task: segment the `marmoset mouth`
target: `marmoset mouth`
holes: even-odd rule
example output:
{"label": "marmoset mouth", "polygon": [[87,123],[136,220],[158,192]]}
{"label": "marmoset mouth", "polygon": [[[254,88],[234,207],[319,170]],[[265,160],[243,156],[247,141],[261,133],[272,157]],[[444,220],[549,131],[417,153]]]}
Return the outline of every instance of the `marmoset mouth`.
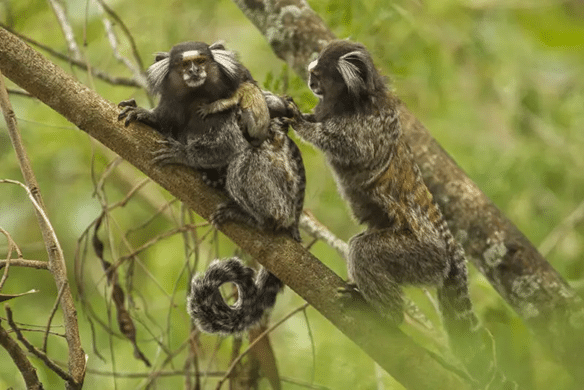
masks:
{"label": "marmoset mouth", "polygon": [[185,85],[191,88],[196,88],[202,85],[205,81],[206,77],[194,76],[188,77],[185,75],[184,79]]}
{"label": "marmoset mouth", "polygon": [[187,71],[182,74],[185,85],[191,88],[195,88],[199,87],[206,81],[207,75],[206,70],[199,68],[198,69],[193,67]]}

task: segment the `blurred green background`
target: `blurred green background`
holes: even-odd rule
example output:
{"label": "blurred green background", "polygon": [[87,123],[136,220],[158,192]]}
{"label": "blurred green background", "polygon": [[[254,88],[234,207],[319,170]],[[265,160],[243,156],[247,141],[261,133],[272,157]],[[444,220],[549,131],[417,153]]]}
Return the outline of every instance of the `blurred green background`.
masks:
{"label": "blurred green background", "polygon": [[[396,92],[465,171],[537,247],[580,294],[584,295],[584,1],[463,0],[335,1],[308,1],[338,37],[364,42]],[[12,94],[11,100],[50,216],[62,244],[74,285],[73,269],[81,264],[86,299],[102,322],[115,330],[113,337],[92,317],[96,335],[93,339],[89,312],[78,306],[82,339],[91,371],[86,376],[85,389],[144,388],[148,377],[111,379],[107,372],[146,373],[151,372],[132,356],[132,345],[119,336],[106,282],[97,258],[80,237],[101,211],[100,198],[113,205],[145,176],[124,162],[108,176],[99,197],[95,195],[92,170],[98,178],[115,156],[35,99]],[[193,1],[119,0],[107,2],[131,31],[146,67],[153,61],[153,52],[168,50],[174,44],[185,40],[226,41],[263,87],[293,96],[305,112],[318,102],[300,79],[275,56],[263,37],[230,0]],[[137,320],[139,346],[158,370],[182,370],[186,351],[181,350],[163,366],[169,351],[178,350],[188,336],[190,323],[183,304],[187,283],[184,243],[180,233],[159,241],[120,268],[120,278],[130,298],[130,311]],[[390,376],[378,372],[370,359],[310,307],[306,317],[298,313],[274,332],[271,337],[285,389],[301,389],[312,383],[331,389],[402,389]],[[478,314],[497,338],[499,358],[508,373],[529,389],[567,389],[578,388],[486,281],[471,267],[471,292]],[[108,261],[129,253],[124,240],[135,249],[179,224],[179,205],[172,205],[173,217],[149,220],[170,196],[150,182],[125,207],[114,210],[100,236],[106,243]],[[321,154],[301,143],[308,179],[305,207],[344,241],[360,230],[341,201]],[[26,335],[37,344],[58,291],[48,272],[12,267],[2,293],[20,293],[36,287],[41,292],[11,301],[17,320],[30,330]],[[128,69],[113,56],[96,3],[68,0],[65,6],[87,63],[114,76],[132,77]],[[68,51],[61,30],[46,0],[1,0],[0,21],[15,30],[64,54]],[[33,211],[21,187],[0,184],[0,226],[11,234],[28,259],[47,259]],[[132,97],[145,107],[150,103],[144,90],[107,84],[66,63],[49,57],[113,103]],[[221,371],[227,368],[232,340],[204,335],[199,338],[201,370]],[[206,225],[196,230],[207,237],[199,249],[199,269],[203,269],[210,258],[230,256],[235,250],[226,238],[214,235]],[[0,177],[21,180],[21,175],[6,131],[0,131]],[[22,388],[22,379],[5,351],[0,348],[0,388]],[[340,276],[347,276],[343,260],[323,243],[316,243],[311,250]],[[288,289],[279,298],[271,318],[276,321],[304,302]],[[62,388],[62,380],[44,368],[39,360],[31,358],[47,388]],[[67,348],[60,337],[49,338],[48,354],[64,362]],[[184,378],[178,375],[157,378],[157,388],[184,387]],[[121,53],[130,58],[129,43],[116,27]],[[409,294],[424,308],[431,307],[418,289]],[[0,235],[0,258],[6,258],[6,239]],[[53,322],[55,332],[62,333],[60,312]],[[203,388],[214,388],[216,376],[208,377]],[[259,388],[270,388],[265,379]],[[205,222],[198,216],[193,223]]]}

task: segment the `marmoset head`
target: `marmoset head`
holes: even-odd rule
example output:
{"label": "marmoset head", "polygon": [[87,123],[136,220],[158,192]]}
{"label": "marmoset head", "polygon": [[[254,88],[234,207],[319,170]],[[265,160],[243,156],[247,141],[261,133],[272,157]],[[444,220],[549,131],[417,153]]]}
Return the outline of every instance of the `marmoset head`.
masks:
{"label": "marmoset head", "polygon": [[362,44],[344,40],[337,40],[329,43],[321,52],[317,59],[308,65],[309,77],[309,86],[313,93],[320,98],[325,105],[333,104],[333,102],[346,108],[347,106],[358,107],[363,103],[374,101],[376,97],[383,96],[387,93],[383,77],[379,74],[374,65],[370,54]]}
{"label": "marmoset head", "polygon": [[189,93],[204,86],[213,87],[206,84],[222,84],[215,87],[222,89],[229,83],[234,82],[238,83],[242,73],[241,66],[233,52],[227,51],[220,41],[209,46],[202,42],[185,42],[173,46],[169,53],[162,52],[156,54],[156,62],[148,70],[148,82],[153,93],[160,94],[168,87],[174,94]]}

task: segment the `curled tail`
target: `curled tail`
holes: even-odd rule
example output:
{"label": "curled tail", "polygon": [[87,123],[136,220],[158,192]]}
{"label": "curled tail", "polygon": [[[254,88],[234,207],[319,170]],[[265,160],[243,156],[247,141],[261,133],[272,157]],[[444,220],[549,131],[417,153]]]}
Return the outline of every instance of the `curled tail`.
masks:
{"label": "curled tail", "polygon": [[[246,266],[238,258],[234,257],[223,261],[216,259],[210,265],[205,273],[195,275],[191,282],[191,291],[187,298],[187,309],[193,321],[201,331],[211,333],[220,333],[227,334],[240,333],[256,324],[262,317],[265,311],[273,307],[278,293],[284,285],[279,279],[263,267],[255,279],[255,270]],[[231,306],[225,302],[219,290],[220,286],[225,283],[234,283],[237,287],[239,296],[236,303]]]}

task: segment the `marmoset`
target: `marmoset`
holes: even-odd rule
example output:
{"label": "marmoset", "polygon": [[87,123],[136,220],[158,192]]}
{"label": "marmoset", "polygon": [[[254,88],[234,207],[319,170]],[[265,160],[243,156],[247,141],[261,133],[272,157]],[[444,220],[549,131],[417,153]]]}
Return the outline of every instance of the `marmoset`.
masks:
{"label": "marmoset", "polygon": [[250,145],[236,155],[227,167],[226,189],[231,200],[220,205],[211,217],[211,221],[218,227],[226,221],[239,221],[260,228],[266,228],[276,231],[286,231],[297,241],[301,241],[298,225],[303,206],[306,179],[304,167],[300,151],[297,146],[286,134],[286,126],[277,118],[270,121],[268,138],[258,147]]}
{"label": "marmoset", "polygon": [[225,169],[231,158],[247,144],[238,124],[236,108],[227,109],[204,118],[198,112],[200,108],[209,103],[232,96],[243,82],[254,82],[249,71],[238,62],[234,53],[225,49],[222,43],[215,43],[210,46],[202,42],[185,42],[173,46],[169,53],[158,53],[154,64],[150,66],[147,72],[149,89],[161,98],[155,109],[149,110],[137,106],[133,99],[121,102],[119,106],[124,108],[119,115],[120,120],[125,119],[126,126],[133,121],[138,121],[153,127],[166,137],[163,148],[157,152],[155,160],[162,164],[179,163],[200,170],[206,183],[220,188],[224,183]]}
{"label": "marmoset", "polygon": [[[354,288],[381,314],[398,324],[403,320],[402,285],[434,285],[438,287],[438,298],[445,326],[450,336],[452,348],[465,363],[477,368],[474,361],[479,344],[484,348],[484,343],[478,335],[479,325],[468,293],[466,259],[462,247],[453,237],[441,212],[423,181],[421,173],[403,136],[399,116],[399,100],[388,91],[384,79],[375,68],[370,54],[363,45],[344,40],[330,42],[309,66],[309,87],[320,100],[312,115],[302,115],[293,103],[290,108],[295,112],[291,127],[304,139],[323,151],[334,174],[339,191],[349,204],[356,219],[367,226],[367,230],[353,237],[349,242],[348,273],[353,283],[347,286],[349,292]],[[488,362],[481,361],[484,378],[478,379],[482,384],[498,381],[506,382],[495,373],[490,356]]]}
{"label": "marmoset", "polygon": [[[257,147],[249,145],[228,164],[225,188],[231,199],[220,205],[211,216],[211,221],[217,227],[228,221],[238,221],[262,229],[266,228],[275,231],[283,231],[291,235],[297,242],[301,240],[298,225],[303,205],[305,186],[305,171],[300,152],[295,143],[286,135],[285,126],[278,118],[271,120],[268,138]],[[254,271],[244,266],[235,258],[224,262],[215,262],[202,274],[195,275],[191,284],[191,292],[188,299],[188,309],[194,321],[200,329],[207,332],[228,334],[241,332],[257,324],[265,311],[273,307],[278,293],[283,287],[282,281],[262,267],[259,272],[257,280],[253,280]],[[225,303],[218,289],[220,285],[227,282],[232,282],[237,286],[239,294],[237,303],[231,307]]]}
{"label": "marmoset", "polygon": [[[216,170],[230,199],[218,207],[210,219],[216,227],[230,220],[238,221],[263,229],[288,232],[294,239],[300,241],[298,223],[304,200],[305,174],[300,151],[284,130],[282,122],[278,118],[271,119],[267,101],[246,68],[237,61],[234,53],[227,51],[222,44],[207,45],[201,42],[188,42],[174,46],[169,53],[159,53],[154,64],[148,69],[148,78],[151,90],[161,96],[158,106],[152,111],[137,107],[133,99],[119,104],[124,108],[119,115],[120,120],[125,118],[126,125],[133,121],[139,121],[154,127],[166,136],[164,147],[156,153],[155,162],[162,164],[180,164],[199,169],[207,169],[207,174]],[[259,272],[258,285],[247,292],[246,287],[252,286],[247,279],[254,271],[236,262],[229,262],[223,265],[218,263],[207,271],[202,279],[205,283],[193,283],[193,290],[189,297],[189,311],[195,323],[200,325],[202,330],[226,333],[239,332],[255,324],[263,312],[274,305],[277,293],[284,286],[280,280],[263,268]],[[221,315],[226,305],[218,291],[205,299],[199,299],[225,278],[238,285],[243,305],[234,309],[238,314],[226,317]],[[267,93],[268,99],[279,104],[272,94]],[[204,306],[197,310],[198,302]],[[282,109],[281,103],[274,112]]]}

